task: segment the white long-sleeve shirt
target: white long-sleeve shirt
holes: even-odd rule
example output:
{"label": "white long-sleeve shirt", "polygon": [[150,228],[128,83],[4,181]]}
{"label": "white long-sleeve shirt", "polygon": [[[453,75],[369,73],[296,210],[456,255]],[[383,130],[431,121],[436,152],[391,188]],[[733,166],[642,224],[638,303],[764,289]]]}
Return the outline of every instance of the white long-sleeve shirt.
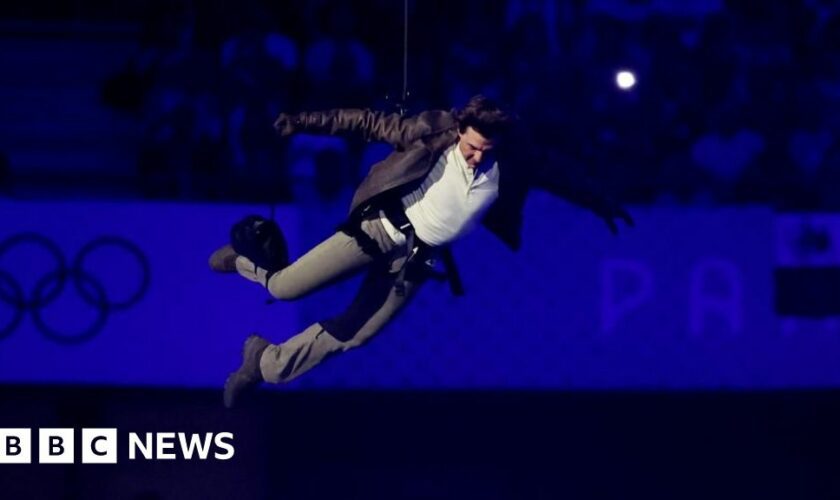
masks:
{"label": "white long-sleeve shirt", "polygon": [[[418,238],[429,245],[438,246],[451,242],[469,231],[498,197],[499,175],[498,163],[494,163],[490,168],[476,170],[468,166],[456,143],[445,151],[419,187],[402,198],[402,203],[407,217],[414,227]],[[405,244],[405,236],[380,211],[380,216],[384,227],[394,242],[399,245]]]}

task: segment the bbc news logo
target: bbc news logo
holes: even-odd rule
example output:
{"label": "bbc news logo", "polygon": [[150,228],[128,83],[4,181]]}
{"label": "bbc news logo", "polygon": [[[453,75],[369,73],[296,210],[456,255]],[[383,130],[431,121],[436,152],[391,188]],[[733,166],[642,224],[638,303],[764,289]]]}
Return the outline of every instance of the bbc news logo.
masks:
{"label": "bbc news logo", "polygon": [[[129,460],[173,460],[181,458],[186,460],[201,459],[229,460],[234,457],[233,434],[228,432],[199,434],[178,432],[136,433],[128,433],[127,447]],[[37,430],[38,438],[38,450],[37,463],[46,464],[73,464],[78,456],[76,452],[76,431],[71,428],[42,428]],[[81,428],[79,444],[81,464],[114,464],[118,462],[118,430],[105,428]],[[28,428],[0,428],[0,464],[29,464],[33,462],[33,431]]]}

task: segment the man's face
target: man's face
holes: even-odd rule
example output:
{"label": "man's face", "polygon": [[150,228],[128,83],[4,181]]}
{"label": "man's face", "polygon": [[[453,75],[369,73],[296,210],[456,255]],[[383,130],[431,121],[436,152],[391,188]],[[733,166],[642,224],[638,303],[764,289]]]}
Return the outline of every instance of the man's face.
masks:
{"label": "man's face", "polygon": [[459,132],[459,141],[458,146],[466,161],[467,165],[471,168],[475,168],[491,159],[492,155],[491,151],[494,147],[494,142],[484,137],[472,127],[467,127],[463,133]]}

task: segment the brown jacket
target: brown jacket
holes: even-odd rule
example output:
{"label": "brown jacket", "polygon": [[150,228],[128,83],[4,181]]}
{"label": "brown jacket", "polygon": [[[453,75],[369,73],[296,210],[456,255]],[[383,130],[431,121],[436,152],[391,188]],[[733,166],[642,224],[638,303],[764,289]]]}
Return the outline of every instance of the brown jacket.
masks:
{"label": "brown jacket", "polygon": [[[396,148],[388,157],[372,166],[368,174],[356,190],[350,208],[351,216],[366,213],[376,200],[391,194],[402,194],[418,185],[433,167],[441,154],[458,140],[458,123],[452,112],[439,110],[425,112],[409,117],[364,109],[339,109],[321,112],[307,112],[295,115],[281,115],[274,125],[283,136],[295,132],[323,133],[341,135],[359,135],[367,141],[385,141]],[[513,250],[519,249],[521,242],[522,212],[528,190],[533,187],[541,187],[590,209],[603,217],[616,216],[615,209],[608,200],[596,194],[591,182],[567,182],[570,178],[567,173],[553,172],[549,175],[543,175],[548,171],[533,164],[516,165],[525,157],[522,150],[512,151],[513,141],[502,141],[499,150],[500,183],[498,199],[483,218],[482,223]]]}

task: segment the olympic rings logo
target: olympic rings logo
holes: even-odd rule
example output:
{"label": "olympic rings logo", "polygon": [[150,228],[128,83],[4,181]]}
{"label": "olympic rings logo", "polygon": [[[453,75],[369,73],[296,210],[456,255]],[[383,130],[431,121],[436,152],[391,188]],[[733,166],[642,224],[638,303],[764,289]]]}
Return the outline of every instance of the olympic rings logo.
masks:
{"label": "olympic rings logo", "polygon": [[[139,302],[147,292],[150,280],[150,268],[147,257],[136,244],[117,236],[105,236],[95,239],[83,246],[69,267],[58,245],[46,237],[35,233],[19,233],[0,242],[0,258],[15,247],[34,245],[46,250],[55,264],[53,268],[38,279],[28,296],[21,285],[8,270],[0,269],[0,309],[4,303],[12,308],[11,320],[0,324],[0,340],[10,336],[18,327],[29,312],[37,329],[50,340],[64,344],[78,344],[93,338],[103,329],[107,319],[112,312],[124,310]],[[127,298],[117,301],[111,299],[100,281],[85,269],[85,262],[92,252],[105,247],[112,247],[126,253],[138,263],[141,273],[139,286]],[[63,332],[49,324],[44,318],[44,310],[59,298],[65,290],[68,281],[72,283],[73,287],[82,300],[94,308],[97,314],[90,325],[78,331]]]}

